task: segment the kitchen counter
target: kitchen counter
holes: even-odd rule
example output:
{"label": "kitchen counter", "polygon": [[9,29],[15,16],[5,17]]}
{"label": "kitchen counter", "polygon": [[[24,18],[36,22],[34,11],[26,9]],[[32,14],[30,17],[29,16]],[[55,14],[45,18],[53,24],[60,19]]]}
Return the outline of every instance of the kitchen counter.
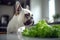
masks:
{"label": "kitchen counter", "polygon": [[7,34],[9,35],[5,34],[0,34],[0,40],[18,40],[18,38],[17,34]]}
{"label": "kitchen counter", "polygon": [[50,25],[56,24],[60,24],[60,22],[55,22],[51,23],[47,23]]}
{"label": "kitchen counter", "polygon": [[[5,34],[0,34],[0,40],[19,40],[17,34],[7,34],[9,35]],[[59,39],[57,38],[54,39],[53,37],[52,39],[46,38],[48,39],[44,38],[39,38],[33,39],[35,38],[24,37],[24,40],[28,39],[31,40],[60,40],[60,37]]]}

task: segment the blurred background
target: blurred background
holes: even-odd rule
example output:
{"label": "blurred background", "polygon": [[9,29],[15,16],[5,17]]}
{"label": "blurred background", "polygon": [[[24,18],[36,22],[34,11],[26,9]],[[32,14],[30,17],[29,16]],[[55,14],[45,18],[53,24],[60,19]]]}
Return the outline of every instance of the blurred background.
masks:
{"label": "blurred background", "polygon": [[[30,9],[33,14],[34,22],[35,25],[39,20],[45,19],[48,23],[58,23],[56,24],[60,23],[60,0],[19,0],[21,4],[22,7],[25,8],[28,6],[29,7],[29,11]],[[15,2],[18,0],[0,0],[0,33],[6,33],[8,21],[9,22],[13,16],[15,12]]]}

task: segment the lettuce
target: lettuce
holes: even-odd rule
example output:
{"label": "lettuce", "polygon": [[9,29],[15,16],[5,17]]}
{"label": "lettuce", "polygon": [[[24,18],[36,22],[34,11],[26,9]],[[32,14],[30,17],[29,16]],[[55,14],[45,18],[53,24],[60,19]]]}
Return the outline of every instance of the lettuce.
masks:
{"label": "lettuce", "polygon": [[51,26],[47,24],[45,20],[40,20],[35,26],[31,26],[29,29],[25,29],[22,33],[23,36],[35,37],[44,38],[56,38],[60,37],[60,25],[55,25]]}

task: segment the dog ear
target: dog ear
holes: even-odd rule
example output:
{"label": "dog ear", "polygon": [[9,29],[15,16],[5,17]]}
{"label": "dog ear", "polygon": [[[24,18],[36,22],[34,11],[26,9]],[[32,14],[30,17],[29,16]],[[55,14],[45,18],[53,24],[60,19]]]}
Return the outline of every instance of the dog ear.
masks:
{"label": "dog ear", "polygon": [[15,8],[16,12],[15,13],[16,15],[20,13],[18,12],[22,10],[22,9],[21,5],[19,1],[16,1]]}
{"label": "dog ear", "polygon": [[30,10],[29,9],[29,5],[26,5],[26,9]]}

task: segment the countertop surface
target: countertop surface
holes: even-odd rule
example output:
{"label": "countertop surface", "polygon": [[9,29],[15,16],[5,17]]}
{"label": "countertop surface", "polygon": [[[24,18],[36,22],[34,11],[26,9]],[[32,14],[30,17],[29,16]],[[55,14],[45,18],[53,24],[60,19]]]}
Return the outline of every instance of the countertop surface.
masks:
{"label": "countertop surface", "polygon": [[0,40],[18,40],[18,38],[17,34],[7,34],[9,35],[5,34],[0,34]]}
{"label": "countertop surface", "polygon": [[[9,35],[5,34],[0,34],[0,40],[19,40],[17,34],[7,34]],[[40,39],[38,38],[33,39],[35,38],[29,38],[27,37],[23,40],[29,40],[27,39],[32,40],[60,40],[60,37],[59,39],[57,38],[53,39],[55,38],[50,39],[50,38],[45,39],[47,38],[41,38]]]}

